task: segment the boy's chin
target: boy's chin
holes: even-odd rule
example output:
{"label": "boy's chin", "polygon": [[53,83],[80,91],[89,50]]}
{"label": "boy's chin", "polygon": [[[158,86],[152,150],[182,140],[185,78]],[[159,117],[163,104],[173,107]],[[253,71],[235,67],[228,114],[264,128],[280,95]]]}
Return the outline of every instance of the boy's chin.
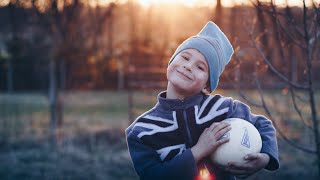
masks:
{"label": "boy's chin", "polygon": [[193,89],[191,87],[187,86],[178,86],[176,87],[177,93],[178,91],[181,95],[182,94],[190,96],[198,94],[202,92],[201,90]]}
{"label": "boy's chin", "polygon": [[184,83],[186,82],[182,83],[181,81],[171,81],[171,85],[174,87],[175,91],[179,93],[180,94],[189,95],[193,95],[201,93],[203,89],[201,89],[197,88],[193,86],[192,87],[190,83]]}

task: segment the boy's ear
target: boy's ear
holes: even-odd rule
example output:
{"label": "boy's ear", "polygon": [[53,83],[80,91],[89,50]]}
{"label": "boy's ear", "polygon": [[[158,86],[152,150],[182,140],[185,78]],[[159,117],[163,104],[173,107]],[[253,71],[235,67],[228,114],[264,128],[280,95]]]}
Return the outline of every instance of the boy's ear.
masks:
{"label": "boy's ear", "polygon": [[209,86],[206,86],[203,90],[202,88],[202,93],[206,94],[210,94],[211,93],[210,90]]}

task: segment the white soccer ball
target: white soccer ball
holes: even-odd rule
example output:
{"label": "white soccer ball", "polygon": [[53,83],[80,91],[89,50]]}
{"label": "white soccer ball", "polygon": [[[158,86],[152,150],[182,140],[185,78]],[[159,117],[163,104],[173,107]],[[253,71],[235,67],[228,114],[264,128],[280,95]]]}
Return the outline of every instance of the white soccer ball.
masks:
{"label": "white soccer ball", "polygon": [[247,154],[254,153],[258,153],[261,151],[262,143],[261,137],[258,131],[253,124],[249,123],[249,122],[242,119],[236,118],[231,118],[224,120],[230,123],[232,129],[220,138],[224,138],[228,137],[230,138],[229,142],[225,143],[218,147],[216,151],[211,155],[211,160],[216,164],[222,166],[226,166],[230,162],[244,163],[248,162],[244,158]]}

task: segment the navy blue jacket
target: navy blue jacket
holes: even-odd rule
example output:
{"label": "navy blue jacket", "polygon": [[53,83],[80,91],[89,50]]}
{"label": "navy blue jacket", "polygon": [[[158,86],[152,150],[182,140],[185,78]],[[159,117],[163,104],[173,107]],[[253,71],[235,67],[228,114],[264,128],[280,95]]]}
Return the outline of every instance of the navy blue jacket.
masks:
{"label": "navy blue jacket", "polygon": [[[158,95],[158,103],[150,110],[138,117],[125,131],[129,152],[136,172],[142,180],[172,180],[181,179],[188,180],[192,180],[198,175],[198,166],[195,162],[191,149],[197,142],[204,129],[208,127],[214,122],[219,122],[227,118],[239,118],[247,120],[255,126],[261,135],[262,141],[262,147],[261,152],[266,153],[270,156],[270,160],[265,169],[270,170],[275,170],[279,168],[278,148],[276,137],[276,132],[271,121],[262,116],[252,114],[249,107],[243,103],[220,95],[209,95],[199,94],[188,98],[184,100],[166,99],[166,92],[163,92]],[[235,179],[235,177],[228,174],[212,164],[208,157],[201,162],[206,164],[215,175],[217,179]]]}

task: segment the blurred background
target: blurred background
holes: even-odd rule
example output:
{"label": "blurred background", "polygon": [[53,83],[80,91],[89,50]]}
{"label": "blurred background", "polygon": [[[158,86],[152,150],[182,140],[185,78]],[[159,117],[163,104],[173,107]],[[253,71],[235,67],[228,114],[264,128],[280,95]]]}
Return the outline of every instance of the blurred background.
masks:
{"label": "blurred background", "polygon": [[262,114],[271,119],[277,130],[281,166],[277,172],[262,171],[246,179],[318,179],[320,175],[320,136],[319,132],[320,92],[320,11],[319,0],[148,0],[0,0],[0,179],[87,179],[134,180],[139,179],[135,173],[127,151],[124,130],[139,115],[154,106],[157,94],[166,88],[166,69],[168,61],[179,44],[187,38],[196,34],[210,20],[215,22],[228,37],[235,49],[235,53],[221,76],[218,88],[215,92],[247,103],[255,114]]}

